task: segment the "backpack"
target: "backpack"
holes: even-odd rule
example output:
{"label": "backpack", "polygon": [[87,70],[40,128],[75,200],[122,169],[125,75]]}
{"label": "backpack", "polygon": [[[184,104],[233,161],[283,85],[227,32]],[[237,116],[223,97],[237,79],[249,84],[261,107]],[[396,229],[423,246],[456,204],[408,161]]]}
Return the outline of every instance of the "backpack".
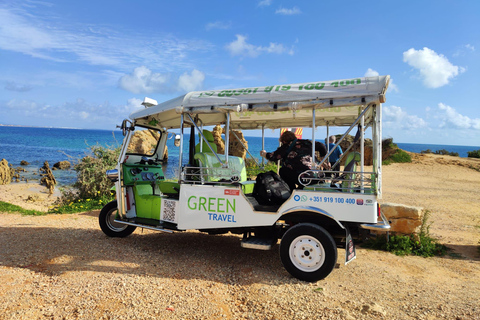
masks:
{"label": "backpack", "polygon": [[281,179],[281,178],[276,172],[270,171],[265,173],[261,173],[257,175],[256,182],[254,187],[253,194],[258,203],[264,205],[274,204],[279,205],[286,201],[291,195],[291,191],[287,183]]}

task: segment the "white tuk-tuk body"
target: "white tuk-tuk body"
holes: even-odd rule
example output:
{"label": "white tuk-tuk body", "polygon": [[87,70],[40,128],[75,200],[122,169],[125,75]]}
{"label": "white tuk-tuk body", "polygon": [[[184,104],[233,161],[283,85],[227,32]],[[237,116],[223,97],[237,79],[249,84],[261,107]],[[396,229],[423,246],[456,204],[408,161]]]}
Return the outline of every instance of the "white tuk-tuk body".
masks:
{"label": "white tuk-tuk body", "polygon": [[[132,122],[125,120],[122,126],[125,137],[116,171],[108,172],[116,183],[117,201],[106,206],[100,215],[100,224],[106,235],[122,237],[131,234],[136,226],[168,232],[194,229],[216,234],[228,232],[243,233],[242,246],[257,249],[269,249],[281,239],[280,254],[285,267],[295,277],[308,281],[315,281],[329,275],[336,261],[335,242],[346,248],[346,263],[356,258],[350,229],[389,229],[388,223],[381,215],[377,201],[381,196],[381,103],[385,102],[385,96],[390,76],[379,76],[352,79],[224,90],[192,92],[160,104],[149,98],[144,101],[145,108],[129,115]],[[346,131],[335,147],[354,129],[358,129],[355,143],[360,144],[356,152],[345,150],[345,154],[351,153],[351,166],[336,179],[326,177],[321,167],[333,149],[298,182],[304,189],[295,189],[283,203],[272,205],[260,204],[252,193],[255,182],[246,178],[244,159],[229,155],[230,130],[262,130],[273,129],[288,127],[312,127],[311,141],[315,141],[315,129],[320,126],[331,127],[345,127]],[[169,129],[180,129],[179,163],[174,181],[166,181],[161,167]],[[130,146],[136,129],[141,127],[149,131],[156,131],[157,146],[148,153],[132,151]],[[204,126],[225,125],[225,154],[217,154],[205,137]],[[371,129],[373,164],[366,173],[364,161],[364,136],[366,127]],[[189,163],[183,163],[184,130],[191,129],[189,139],[195,139],[194,129],[200,139],[199,148],[194,149],[194,140],[189,143]],[[315,159],[314,147],[311,158]]]}

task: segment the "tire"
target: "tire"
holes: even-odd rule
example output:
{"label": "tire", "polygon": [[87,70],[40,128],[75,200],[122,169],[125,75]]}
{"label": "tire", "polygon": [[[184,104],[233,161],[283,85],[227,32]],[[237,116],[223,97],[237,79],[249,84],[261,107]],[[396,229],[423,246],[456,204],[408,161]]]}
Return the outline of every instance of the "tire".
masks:
{"label": "tire", "polygon": [[335,266],[337,259],[337,250],[335,242],[331,235],[323,228],[313,223],[300,223],[287,230],[282,238],[280,245],[280,258],[286,270],[294,277],[302,281],[313,282],[323,279],[330,274]]}
{"label": "tire", "polygon": [[128,225],[121,224],[114,222],[117,212],[117,202],[118,201],[114,200],[105,205],[102,209],[99,215],[99,224],[101,229],[107,236],[112,237],[126,237],[135,231],[136,227]]}

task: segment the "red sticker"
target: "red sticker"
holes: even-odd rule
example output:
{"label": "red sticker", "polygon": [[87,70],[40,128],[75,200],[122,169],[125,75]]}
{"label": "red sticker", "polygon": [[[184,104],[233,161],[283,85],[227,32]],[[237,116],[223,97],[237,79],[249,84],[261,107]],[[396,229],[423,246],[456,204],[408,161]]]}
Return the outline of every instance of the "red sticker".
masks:
{"label": "red sticker", "polygon": [[224,192],[225,195],[231,195],[238,196],[240,194],[240,190],[236,189],[225,189]]}

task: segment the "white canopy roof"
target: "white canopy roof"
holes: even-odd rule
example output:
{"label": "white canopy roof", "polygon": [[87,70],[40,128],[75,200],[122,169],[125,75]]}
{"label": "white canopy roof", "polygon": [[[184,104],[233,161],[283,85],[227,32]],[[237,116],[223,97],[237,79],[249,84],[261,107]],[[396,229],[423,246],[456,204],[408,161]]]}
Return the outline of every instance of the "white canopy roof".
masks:
{"label": "white canopy roof", "polygon": [[[369,104],[377,104],[385,102],[385,93],[387,89],[390,76],[380,76],[296,84],[267,86],[224,90],[190,92],[184,95],[157,105],[131,113],[130,118],[140,124],[166,128],[180,128],[181,113],[187,113],[197,116],[205,126],[220,124],[224,124],[226,120],[226,113],[230,112],[230,127],[242,129],[257,129],[262,127],[269,128],[292,127],[307,127],[312,126],[312,110],[315,109],[315,126],[328,124],[336,126],[349,125],[356,120],[363,107]],[[368,120],[372,112],[368,112],[366,116]]]}

